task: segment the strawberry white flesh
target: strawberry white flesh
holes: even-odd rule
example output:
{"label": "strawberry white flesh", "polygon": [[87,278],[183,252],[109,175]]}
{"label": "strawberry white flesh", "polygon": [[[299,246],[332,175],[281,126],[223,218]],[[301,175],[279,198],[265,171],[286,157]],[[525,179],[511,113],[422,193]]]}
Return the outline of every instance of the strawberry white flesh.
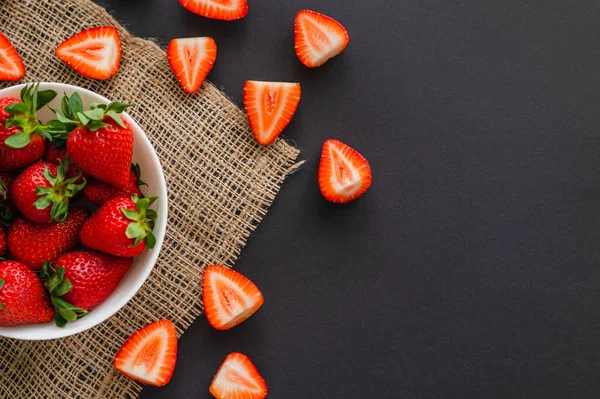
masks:
{"label": "strawberry white flesh", "polygon": [[295,50],[300,61],[308,67],[316,67],[320,66],[343,51],[349,42],[349,36],[347,31],[340,23],[329,17],[313,11],[307,10],[300,10],[296,16],[294,26],[294,34]]}
{"label": "strawberry white flesh", "polygon": [[210,324],[215,328],[219,330],[227,330],[239,324],[248,318],[253,314],[262,306],[264,299],[262,294],[256,285],[247,278],[239,273],[225,267],[217,265],[211,265],[206,268],[203,277],[203,289],[202,296],[205,313]]}
{"label": "strawberry white flesh", "polygon": [[87,77],[100,80],[108,79],[118,72],[121,56],[121,51],[122,45],[116,28],[108,26],[102,26],[82,31],[61,43],[56,49],[56,55],[62,60],[78,72]]}
{"label": "strawberry white flesh", "polygon": [[184,90],[190,94],[195,92],[200,88],[206,77],[212,68],[216,58],[217,52],[216,42],[211,37],[197,37],[195,38],[184,38],[171,40],[167,51],[168,61],[174,73]]}
{"label": "strawberry white flesh", "polygon": [[323,145],[318,177],[320,189],[324,197],[328,200],[335,203],[347,203],[361,196],[370,186],[372,182],[372,177],[370,165],[364,157],[355,150],[343,143],[337,140],[329,139]]}
{"label": "strawberry white flesh", "polygon": [[114,367],[122,373],[135,380],[152,386],[164,386],[170,381],[176,363],[177,347],[177,337],[174,325],[169,320],[161,320],[150,324],[133,334],[123,345],[115,356]]}
{"label": "strawberry white flesh", "polygon": [[184,7],[190,11],[208,18],[223,20],[234,20],[242,18],[246,16],[248,12],[248,8],[246,0],[179,0]]}
{"label": "strawberry white flesh", "polygon": [[231,353],[223,362],[217,372],[210,386],[210,391],[213,396],[218,399],[264,399],[267,395],[267,387],[264,380],[256,368],[246,356],[240,353]]}
{"label": "strawberry white flesh", "polygon": [[15,81],[25,77],[25,67],[20,57],[12,44],[7,37],[0,33],[0,81]]}
{"label": "strawberry white flesh", "polygon": [[300,83],[252,81],[246,81],[244,88],[244,104],[247,114],[249,122],[256,140],[263,145],[268,145],[274,141],[288,125],[297,109],[301,96]]}

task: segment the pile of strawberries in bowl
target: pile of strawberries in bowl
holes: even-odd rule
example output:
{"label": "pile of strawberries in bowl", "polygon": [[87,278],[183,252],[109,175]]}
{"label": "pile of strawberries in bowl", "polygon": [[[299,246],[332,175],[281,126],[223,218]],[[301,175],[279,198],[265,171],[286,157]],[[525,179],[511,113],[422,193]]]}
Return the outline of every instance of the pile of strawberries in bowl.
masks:
{"label": "pile of strawberries in bowl", "polygon": [[[0,91],[0,258],[0,335],[25,339],[50,339],[74,334],[100,323],[125,305],[143,283],[154,265],[164,236],[166,221],[166,185],[159,161],[149,141],[136,123],[124,113],[129,104],[113,102],[84,89],[56,83],[44,83],[14,86]],[[141,180],[142,171],[147,174],[147,183]]]}

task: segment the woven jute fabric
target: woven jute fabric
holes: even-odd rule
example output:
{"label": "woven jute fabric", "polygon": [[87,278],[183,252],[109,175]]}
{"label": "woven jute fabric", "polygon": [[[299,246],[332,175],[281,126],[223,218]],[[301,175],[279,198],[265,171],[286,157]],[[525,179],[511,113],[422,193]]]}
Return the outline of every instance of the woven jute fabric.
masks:
{"label": "woven jute fabric", "polygon": [[[143,128],[157,151],[165,173],[169,194],[169,216],[166,237],[158,262],[146,283],[125,308],[99,326],[78,335],[60,340],[32,342],[0,338],[0,398],[56,399],[93,398],[135,398],[143,387],[112,369],[113,358],[120,345],[136,330],[151,321],[164,318],[172,320],[180,335],[202,311],[201,296],[201,273],[208,264],[215,263],[231,266],[251,233],[261,221],[296,159],[298,151],[280,139],[267,147],[258,146],[252,137],[244,113],[211,84],[205,83],[199,92],[191,96],[184,93],[170,70],[165,52],[153,42],[133,37],[102,8],[87,0],[0,0],[0,31],[9,37],[22,57],[27,69],[26,82],[47,81],[68,83],[90,89],[110,99],[137,104],[129,113]],[[82,77],[56,58],[54,50],[60,42],[81,30],[99,25],[110,25],[118,28],[123,44],[123,56],[119,74],[107,81],[95,81]],[[10,84],[0,81],[0,89]]]}

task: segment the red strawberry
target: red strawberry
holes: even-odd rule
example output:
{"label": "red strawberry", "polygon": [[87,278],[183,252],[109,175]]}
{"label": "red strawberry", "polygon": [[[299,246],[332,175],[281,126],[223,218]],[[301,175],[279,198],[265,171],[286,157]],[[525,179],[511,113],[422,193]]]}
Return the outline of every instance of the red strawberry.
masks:
{"label": "red strawberry", "polygon": [[267,385],[255,366],[245,354],[237,353],[232,353],[228,355],[219,368],[210,386],[210,392],[216,399],[264,399],[267,395]]}
{"label": "red strawberry", "polygon": [[174,39],[170,41],[167,51],[168,61],[175,75],[179,81],[185,92],[191,94],[197,91],[201,86],[212,67],[216,58],[217,52],[216,42],[211,37],[196,37],[190,38]]}
{"label": "red strawberry", "polygon": [[347,31],[340,23],[329,17],[313,11],[307,10],[302,10],[297,13],[294,24],[294,41],[296,53],[301,62],[308,67],[318,67],[342,52],[349,42],[349,36]]}
{"label": "red strawberry", "polygon": [[372,180],[371,170],[369,164],[365,158],[355,150],[338,140],[330,139],[325,142],[323,146],[318,175],[318,179],[321,192],[326,199],[335,203],[347,203],[361,196],[370,187]]}
{"label": "red strawberry", "polygon": [[70,158],[67,151],[66,146],[58,147],[54,142],[47,142],[43,158],[44,162],[49,162],[58,165],[62,161],[66,159],[69,160],[67,173],[66,174],[67,177],[73,177],[78,175],[81,177],[74,183],[80,184],[86,179],[81,170]]}
{"label": "red strawberry", "polygon": [[0,224],[0,257],[4,256],[4,255],[6,252],[7,245],[6,240],[6,234],[3,227]]}
{"label": "red strawberry", "polygon": [[14,102],[13,98],[2,100],[8,104],[3,107],[0,117],[4,122],[0,124],[0,172],[13,170],[22,168],[40,159],[44,152],[44,140],[42,136],[50,138],[55,134],[57,126],[55,122],[50,122],[44,126],[40,124],[35,113],[56,97],[56,92],[51,90],[39,91],[39,84],[27,85],[21,90],[21,102]]}
{"label": "red strawberry", "polygon": [[246,16],[248,12],[247,0],[179,0],[182,5],[188,10],[192,12],[208,18],[223,20],[233,20],[240,19]]}
{"label": "red strawberry", "polygon": [[141,172],[138,164],[134,165],[132,163],[128,184],[124,189],[118,189],[111,186],[98,180],[91,180],[86,186],[83,191],[84,196],[95,205],[100,206],[111,199],[118,197],[130,197],[134,194],[141,198],[142,194],[139,187],[146,184],[140,179]]}
{"label": "red strawberry", "polygon": [[47,224],[37,224],[22,218],[16,219],[9,228],[8,235],[8,246],[13,257],[17,260],[27,265],[34,270],[39,270],[44,262],[48,262],[53,261],[66,252],[71,250],[75,247],[78,235],[83,223],[88,216],[88,212],[85,209],[75,208],[70,210],[66,219],[63,223]]}
{"label": "red strawberry", "polygon": [[6,120],[12,116],[11,114],[5,111],[4,112],[4,107],[21,102],[19,99],[12,97],[3,97],[1,98],[0,99],[0,126],[4,126]]}
{"label": "red strawberry", "polygon": [[42,280],[50,293],[52,301],[55,306],[57,315],[55,319],[57,325],[61,327],[65,325],[67,321],[73,321],[83,316],[102,302],[116,289],[120,281],[132,265],[134,258],[121,258],[93,251],[74,251],[62,255],[53,263],[44,263],[42,270]]}
{"label": "red strawberry", "polygon": [[269,82],[255,81],[246,81],[244,88],[244,103],[250,125],[257,141],[263,145],[267,145],[274,141],[289,123],[297,108],[301,95],[300,83]]}
{"label": "red strawberry", "polygon": [[225,267],[217,265],[211,265],[206,268],[203,277],[203,286],[202,297],[205,313],[210,324],[215,328],[219,330],[227,330],[241,323],[247,319],[261,307],[264,301],[263,295],[254,283],[244,276],[239,273]]}
{"label": "red strawberry", "polygon": [[71,97],[65,96],[62,101],[62,113],[55,111],[59,123],[63,124],[65,129],[69,130],[74,128],[68,136],[66,144],[68,154],[83,172],[118,188],[124,188],[129,182],[130,165],[133,155],[133,132],[128,123],[122,120],[119,114],[131,105],[123,103],[114,102],[107,105],[94,103],[88,111],[84,111],[82,101],[78,93],[74,93]]}
{"label": "red strawberry", "polygon": [[30,166],[21,173],[12,184],[9,194],[14,204],[25,217],[32,221],[39,223],[49,223],[53,221],[63,222],[67,216],[69,201],[85,186],[86,182],[79,184],[75,183],[81,176],[65,177],[68,169],[68,161],[64,160],[58,165],[46,162],[40,162]]}
{"label": "red strawberry", "polygon": [[0,326],[12,326],[21,324],[36,323],[44,323],[52,320],[54,313],[47,294],[41,282],[33,271],[23,264],[15,261],[2,261],[0,264]]}
{"label": "red strawberry", "polygon": [[123,374],[142,383],[155,386],[164,386],[170,381],[176,364],[177,348],[177,338],[175,326],[169,320],[160,320],[146,326],[133,334],[123,345],[117,353],[114,360],[114,367]]}
{"label": "red strawberry", "polygon": [[20,57],[12,44],[4,34],[0,33],[0,80],[7,81],[14,81],[19,80],[25,76],[25,67]]}
{"label": "red strawberry", "polygon": [[146,247],[153,248],[156,240],[152,232],[157,215],[155,211],[148,208],[158,197],[144,198],[140,199],[135,195],[131,198],[121,197],[115,198],[105,203],[84,225],[81,230],[80,239],[83,244],[93,249],[117,256],[132,257],[139,255]]}
{"label": "red strawberry", "polygon": [[56,49],[56,56],[81,74],[89,78],[103,80],[110,78],[117,73],[120,65],[122,44],[116,28],[109,26],[101,26],[82,31],[71,37],[60,44]]}

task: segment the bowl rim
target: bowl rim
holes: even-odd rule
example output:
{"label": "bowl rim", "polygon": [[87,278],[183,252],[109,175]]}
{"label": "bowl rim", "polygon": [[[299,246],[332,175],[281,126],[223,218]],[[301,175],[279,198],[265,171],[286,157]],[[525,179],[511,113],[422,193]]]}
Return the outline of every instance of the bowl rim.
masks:
{"label": "bowl rim", "polygon": [[[150,268],[146,266],[143,270],[141,278],[135,280],[127,294],[120,297],[114,308],[106,312],[106,317],[97,320],[84,318],[71,323],[69,329],[56,327],[51,334],[37,335],[35,330],[28,331],[24,334],[14,333],[5,333],[14,327],[3,327],[0,336],[13,339],[34,341],[45,340],[52,340],[75,335],[92,328],[104,322],[121,310],[138,292],[148,278],[155,266],[165,238],[168,215],[168,200],[167,187],[163,169],[155,149],[144,131],[128,113],[123,112],[126,121],[136,130],[140,132],[141,139],[152,150],[149,155],[153,164],[158,165],[159,195],[160,200],[164,205],[164,209],[156,222],[154,230],[156,238],[156,243],[145,265],[151,264]],[[101,102],[110,103],[109,99],[93,91],[74,85],[56,82],[39,82],[41,89],[52,89],[58,92],[62,91],[75,91],[96,97]],[[21,89],[30,82],[7,87],[0,90],[0,97],[8,90]]]}

